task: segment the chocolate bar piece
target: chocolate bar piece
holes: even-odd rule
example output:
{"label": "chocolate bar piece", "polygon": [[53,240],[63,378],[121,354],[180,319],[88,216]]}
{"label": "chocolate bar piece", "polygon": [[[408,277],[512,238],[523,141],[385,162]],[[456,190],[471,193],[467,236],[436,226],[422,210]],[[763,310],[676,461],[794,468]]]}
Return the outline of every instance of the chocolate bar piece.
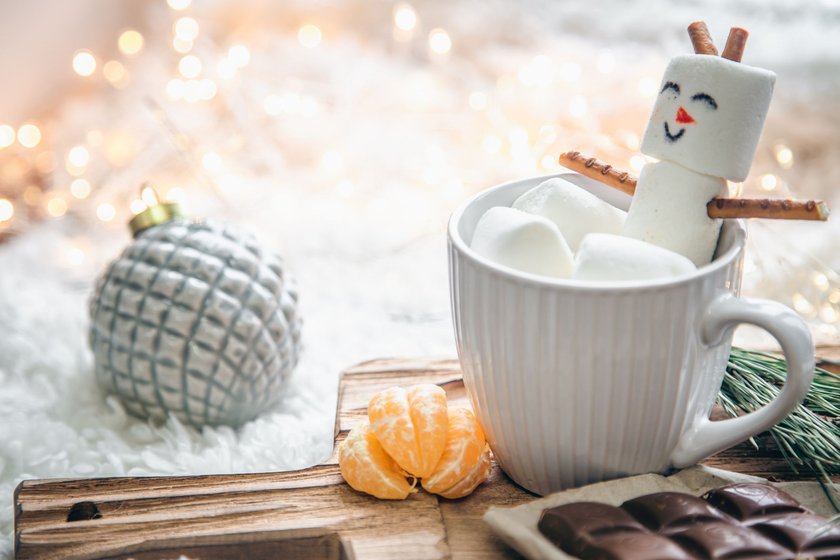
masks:
{"label": "chocolate bar piece", "polygon": [[784,560],[792,557],[791,551],[783,547],[759,533],[741,525],[719,522],[697,523],[685,530],[670,537],[696,557],[706,559],[730,559],[753,558],[767,560]]}
{"label": "chocolate bar piece", "polygon": [[809,511],[788,494],[771,486],[761,484],[743,483],[732,484],[710,491],[704,497],[710,504],[724,512],[740,520],[744,520],[770,514],[789,513],[800,513]]}
{"label": "chocolate bar piece", "polygon": [[558,508],[554,508],[544,511],[539,522],[539,530],[547,536],[558,546],[571,554],[578,554],[583,547],[600,537],[617,533],[633,533],[644,534],[645,530],[643,526],[626,512],[622,510],[609,505],[595,502],[579,502]]}
{"label": "chocolate bar piece", "polygon": [[699,521],[727,521],[729,517],[713,507],[703,499],[683,493],[671,492],[664,492],[637,497],[622,504],[621,508],[629,513],[652,531],[660,531],[669,532]]}
{"label": "chocolate bar piece", "polygon": [[791,496],[769,485],[740,483],[728,485],[710,492],[701,499],[690,495],[672,492],[653,493],[630,500],[618,507],[592,502],[572,503],[544,510],[538,525],[542,534],[567,553],[585,560],[745,559],[840,558],[840,528],[802,506]]}
{"label": "chocolate bar piece", "polygon": [[797,550],[805,557],[822,557],[821,552],[834,554],[840,557],[840,526],[832,526],[822,517],[811,514],[793,514],[762,520],[750,527],[791,550]]}
{"label": "chocolate bar piece", "polygon": [[581,558],[603,560],[695,560],[695,558],[674,542],[663,536],[647,532],[620,532],[606,535],[593,542],[586,543],[577,551],[566,551]]}

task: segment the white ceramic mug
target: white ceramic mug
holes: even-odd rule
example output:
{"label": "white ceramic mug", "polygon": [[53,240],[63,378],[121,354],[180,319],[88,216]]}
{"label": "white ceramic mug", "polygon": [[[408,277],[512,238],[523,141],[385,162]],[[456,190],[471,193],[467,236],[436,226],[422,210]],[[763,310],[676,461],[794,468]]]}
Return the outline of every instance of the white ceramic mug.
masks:
{"label": "white ceramic mug", "polygon": [[[448,229],[451,300],[459,355],[469,396],[495,455],[505,472],[522,487],[540,494],[616,477],[685,467],[773,426],[804,398],[813,376],[815,361],[813,344],[806,324],[788,308],[772,301],[738,298],[746,231],[740,220],[725,221],[714,262],[680,278],[608,284],[549,278],[516,271],[485,259],[468,248],[476,223],[487,208],[510,205],[518,196],[550,177],[540,177],[504,184],[479,193],[454,212]],[[760,410],[737,418],[713,422],[708,419],[723,379],[735,325],[746,322],[764,328],[779,341],[787,361],[789,375],[778,397]],[[625,210],[629,203],[627,196],[575,173],[560,175]]]}

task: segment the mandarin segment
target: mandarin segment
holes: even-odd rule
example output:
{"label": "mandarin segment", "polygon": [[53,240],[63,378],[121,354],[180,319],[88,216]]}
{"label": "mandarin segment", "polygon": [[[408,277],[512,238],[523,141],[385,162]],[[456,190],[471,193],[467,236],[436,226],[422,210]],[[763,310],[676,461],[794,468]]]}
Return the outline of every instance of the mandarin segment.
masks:
{"label": "mandarin segment", "polygon": [[392,387],[374,395],[369,404],[368,409],[371,430],[376,436],[385,451],[407,472],[417,477],[429,476],[436,467],[447,443],[448,421],[446,394],[443,389],[433,384],[422,384],[408,388]]}
{"label": "mandarin segment", "polygon": [[422,480],[422,487],[430,492],[449,498],[464,497],[489,476],[490,467],[489,452],[484,433],[472,412],[463,408],[449,409],[449,424],[445,449],[432,475]]}
{"label": "mandarin segment", "polygon": [[437,494],[445,498],[452,499],[462,498],[472,493],[478,486],[489,478],[491,469],[490,454],[490,446],[485,444],[485,448],[479,460],[471,470],[458,482],[448,490],[437,492]]}
{"label": "mandarin segment", "polygon": [[406,474],[392,458],[384,450],[366,422],[354,427],[339,447],[338,458],[340,472],[347,483],[355,490],[369,494],[381,499],[404,499],[414,491],[414,485],[407,481]]}
{"label": "mandarin segment", "polygon": [[423,477],[431,475],[434,471],[442,455],[446,445],[448,426],[448,405],[445,391],[439,386],[432,384],[421,384],[408,389],[408,398],[412,420],[420,451],[421,464],[417,477]]}

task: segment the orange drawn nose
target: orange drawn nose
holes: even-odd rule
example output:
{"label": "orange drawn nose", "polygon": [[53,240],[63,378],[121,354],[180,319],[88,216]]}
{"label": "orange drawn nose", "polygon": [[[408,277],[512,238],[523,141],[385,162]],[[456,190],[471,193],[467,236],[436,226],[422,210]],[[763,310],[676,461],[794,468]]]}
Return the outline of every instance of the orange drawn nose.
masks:
{"label": "orange drawn nose", "polygon": [[677,111],[676,120],[677,123],[687,124],[691,124],[696,123],[694,119],[681,105]]}

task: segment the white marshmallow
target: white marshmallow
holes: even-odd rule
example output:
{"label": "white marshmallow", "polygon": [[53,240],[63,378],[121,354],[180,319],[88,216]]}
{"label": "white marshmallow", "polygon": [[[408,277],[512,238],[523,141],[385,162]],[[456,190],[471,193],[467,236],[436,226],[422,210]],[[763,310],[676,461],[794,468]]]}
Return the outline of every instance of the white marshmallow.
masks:
{"label": "white marshmallow", "polygon": [[544,182],[520,196],[513,204],[514,208],[533,214],[543,216],[555,223],[572,250],[576,251],[580,242],[587,233],[596,232],[620,234],[627,214],[583,189],[561,178],[553,178]]}
{"label": "white marshmallow", "polygon": [[665,71],[659,94],[641,144],[641,152],[661,160],[672,161],[699,173],[721,177],[734,181],[743,181],[748,174],[771,99],[776,74],[763,69],[752,67],[716,56],[691,54],[673,58]]}
{"label": "white marshmallow", "polygon": [[648,242],[683,255],[699,266],[709,263],[713,257],[722,221],[709,218],[706,205],[712,198],[727,195],[726,181],[721,178],[699,174],[671,162],[663,161],[645,165],[640,174],[622,234]]}
{"label": "white marshmallow", "polygon": [[555,277],[569,277],[573,264],[573,255],[557,226],[546,218],[529,214],[515,209],[504,207],[495,207],[488,210],[477,223],[471,242],[471,248],[481,255],[499,264],[525,272]]}
{"label": "white marshmallow", "polygon": [[586,236],[581,243],[577,254],[572,278],[591,281],[631,281],[673,277],[683,275],[696,270],[694,264],[686,258],[676,253],[639,240],[617,235],[594,233]]}

